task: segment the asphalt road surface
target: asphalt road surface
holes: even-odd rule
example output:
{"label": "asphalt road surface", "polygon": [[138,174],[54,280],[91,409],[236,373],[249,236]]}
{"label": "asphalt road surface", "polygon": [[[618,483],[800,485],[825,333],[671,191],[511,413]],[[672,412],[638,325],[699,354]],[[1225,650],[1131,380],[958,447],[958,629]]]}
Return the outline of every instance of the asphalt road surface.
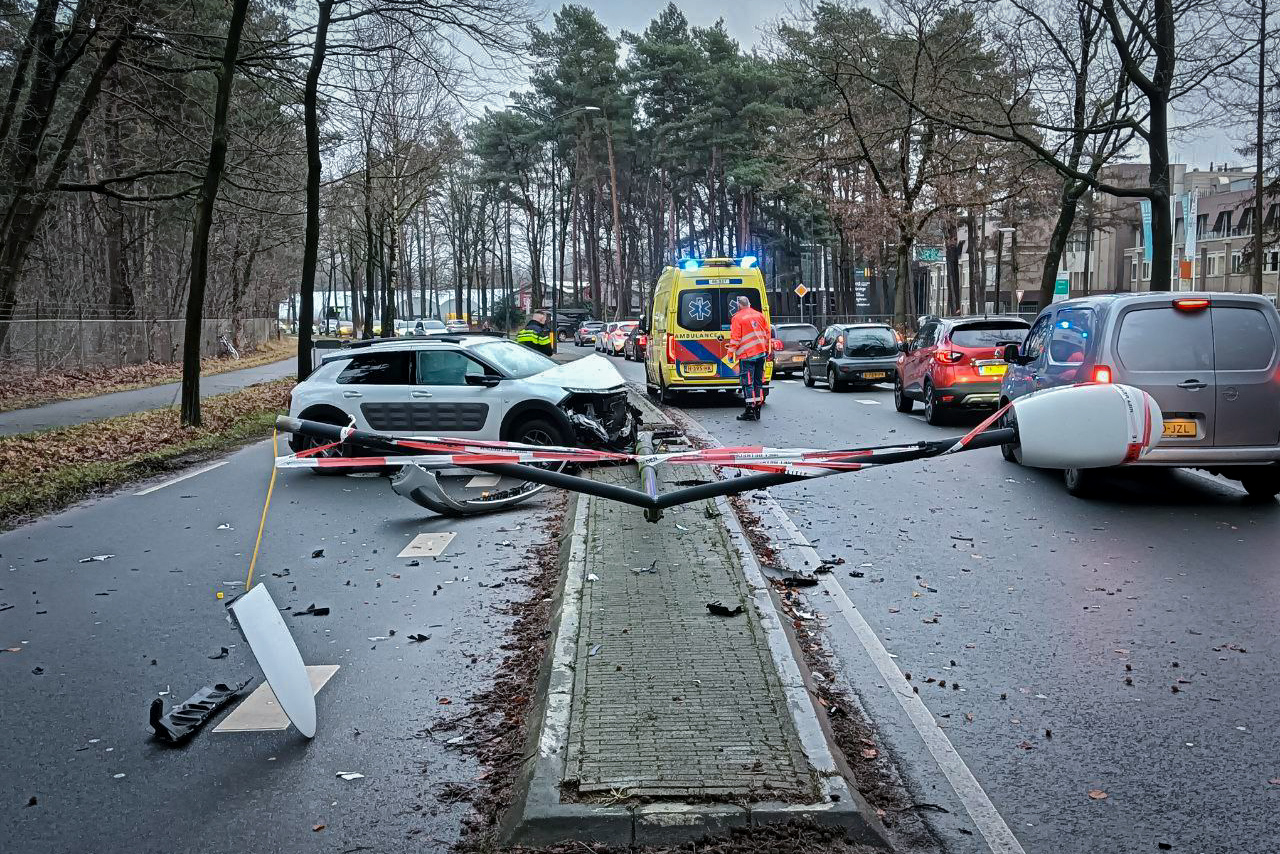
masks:
{"label": "asphalt road surface", "polygon": [[[1280,609],[1280,503],[1251,504],[1227,481],[1182,471],[1136,470],[1113,477],[1104,498],[1081,501],[1066,494],[1059,473],[1018,468],[993,449],[775,488],[772,492],[821,555],[846,559],[837,570],[845,590],[904,671],[912,673],[921,696],[1027,852],[1139,852],[1160,850],[1268,854],[1280,850],[1276,818],[1280,794],[1280,717],[1276,710]],[[823,448],[938,438],[963,433],[979,419],[959,419],[955,427],[930,427],[920,416],[896,413],[890,386],[838,394],[794,381],[775,383],[760,423],[736,422],[741,406],[726,400],[688,401],[682,409],[723,443]],[[642,366],[617,360],[627,378],[643,384]],[[958,691],[925,679],[960,682]]]}
{"label": "asphalt road surface", "polygon": [[[0,650],[0,676],[0,852],[20,854],[51,852],[438,851],[455,839],[466,804],[446,807],[437,798],[446,781],[470,782],[479,771],[469,759],[420,732],[440,718],[468,712],[466,698],[499,667],[507,618],[498,613],[503,603],[519,596],[527,546],[544,536],[547,496],[497,515],[461,520],[439,518],[397,496],[377,477],[317,477],[302,471],[281,471],[277,480],[256,574],[274,596],[307,664],[341,666],[317,697],[319,732],[310,743],[294,731],[218,733],[207,727],[182,748],[163,747],[150,738],[147,708],[162,691],[167,704],[181,702],[206,685],[261,675],[216,595],[242,591],[269,475],[270,443],[259,443],[228,457],[229,463],[143,495],[135,494],[173,479],[144,484],[0,535],[0,610]],[[439,558],[397,558],[411,538],[424,533],[455,533]],[[291,616],[313,604],[331,609],[329,616]],[[340,780],[337,772],[359,772],[364,779]],[[409,643],[410,632],[430,635],[427,642]],[[108,554],[110,560],[80,563],[86,557]]]}
{"label": "asphalt road surface", "polygon": [[[0,435],[10,435],[73,425],[153,409],[177,405],[181,389],[180,382],[48,404],[37,407],[0,413]],[[201,398],[227,393],[258,383],[296,375],[296,359],[288,359],[265,365],[201,377]]]}

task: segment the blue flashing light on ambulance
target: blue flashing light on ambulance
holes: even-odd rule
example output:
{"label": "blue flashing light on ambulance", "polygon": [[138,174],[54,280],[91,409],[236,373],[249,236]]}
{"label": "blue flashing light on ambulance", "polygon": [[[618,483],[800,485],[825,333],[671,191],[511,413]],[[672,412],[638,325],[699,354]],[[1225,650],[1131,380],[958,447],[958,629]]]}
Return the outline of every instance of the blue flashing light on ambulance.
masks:
{"label": "blue flashing light on ambulance", "polygon": [[[738,310],[737,298],[744,295],[769,321],[770,313],[764,281],[756,256],[747,255],[739,258],[681,259],[676,265],[665,268],[657,281],[648,317],[649,343],[645,351],[646,385],[649,395],[670,404],[682,392],[740,392],[738,365],[726,355],[732,316]],[[771,354],[765,369],[765,395],[774,372]]]}

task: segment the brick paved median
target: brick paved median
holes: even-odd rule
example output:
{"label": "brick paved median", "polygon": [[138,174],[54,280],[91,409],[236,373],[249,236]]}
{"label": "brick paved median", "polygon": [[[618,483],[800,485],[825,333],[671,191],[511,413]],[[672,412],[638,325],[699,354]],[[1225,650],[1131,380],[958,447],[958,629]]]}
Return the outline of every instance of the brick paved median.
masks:
{"label": "brick paved median", "polygon": [[[812,800],[817,794],[816,779],[802,751],[760,621],[753,606],[737,553],[730,543],[713,501],[672,508],[658,524],[647,523],[639,510],[605,500],[586,499],[586,559],[576,651],[564,781],[584,795],[787,800]],[[634,468],[596,470],[596,478],[638,487]],[[712,616],[705,606],[714,600],[745,609],[735,617]],[[664,489],[673,489],[670,479],[696,476],[685,467],[665,471]]]}

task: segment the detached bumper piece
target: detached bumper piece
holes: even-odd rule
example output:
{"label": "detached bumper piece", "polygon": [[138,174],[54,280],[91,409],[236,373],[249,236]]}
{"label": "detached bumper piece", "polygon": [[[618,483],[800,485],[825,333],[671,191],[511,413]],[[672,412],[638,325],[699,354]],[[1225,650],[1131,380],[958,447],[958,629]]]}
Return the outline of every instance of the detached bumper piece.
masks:
{"label": "detached bumper piece", "polygon": [[175,745],[182,743],[197,731],[215,714],[239,694],[254,679],[232,685],[221,683],[204,687],[185,702],[172,708],[168,713],[164,713],[164,701],[159,698],[154,699],[150,708],[150,724],[157,739]]}

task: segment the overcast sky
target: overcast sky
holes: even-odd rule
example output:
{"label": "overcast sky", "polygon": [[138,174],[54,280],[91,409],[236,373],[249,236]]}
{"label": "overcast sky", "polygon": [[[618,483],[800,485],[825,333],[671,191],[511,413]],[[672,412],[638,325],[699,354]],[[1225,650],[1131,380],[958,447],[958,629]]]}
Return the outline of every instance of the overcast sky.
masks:
{"label": "overcast sky", "polygon": [[[788,0],[675,0],[693,26],[707,26],[724,17],[727,30],[747,50],[762,43],[762,32],[796,5]],[[1236,143],[1221,129],[1200,131],[1197,135],[1174,141],[1170,148],[1174,161],[1207,168],[1210,162],[1229,161],[1233,164],[1243,164],[1245,159],[1235,153]],[[621,29],[639,32],[667,5],[668,0],[574,0],[593,9],[615,37]],[[536,5],[547,12],[543,27],[553,26],[551,13],[565,4],[560,0],[535,0]]]}

